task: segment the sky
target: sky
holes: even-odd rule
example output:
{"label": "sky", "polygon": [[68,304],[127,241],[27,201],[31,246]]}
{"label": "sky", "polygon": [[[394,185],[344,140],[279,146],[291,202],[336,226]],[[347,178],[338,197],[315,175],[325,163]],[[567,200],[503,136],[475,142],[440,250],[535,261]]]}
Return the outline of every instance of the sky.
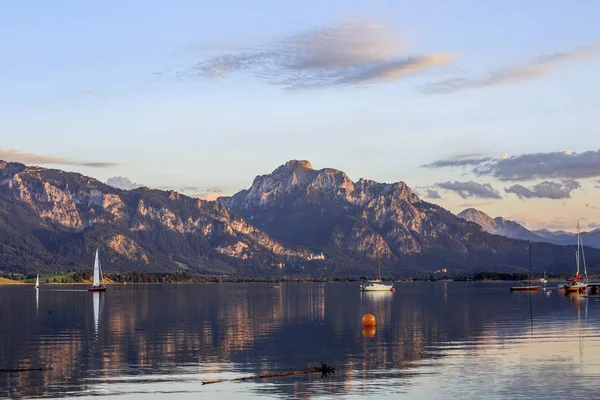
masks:
{"label": "sky", "polygon": [[574,229],[578,220],[585,229],[600,227],[600,134],[597,120],[600,61],[600,3],[594,0],[562,1],[410,0],[251,1],[48,1],[3,0],[0,15],[0,159],[76,171],[104,181],[118,176],[143,185],[209,198],[231,194],[250,186],[256,175],[267,174],[290,159],[308,159],[315,168],[331,167],[345,171],[353,181],[362,177],[385,182],[404,181],[425,199],[457,213],[468,207],[521,222],[530,228]]}

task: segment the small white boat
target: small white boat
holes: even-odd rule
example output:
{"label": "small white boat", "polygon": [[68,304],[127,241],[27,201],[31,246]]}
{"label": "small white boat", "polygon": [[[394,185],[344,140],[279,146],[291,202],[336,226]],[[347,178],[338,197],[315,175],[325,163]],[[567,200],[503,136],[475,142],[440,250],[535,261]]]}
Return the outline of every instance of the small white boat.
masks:
{"label": "small white boat", "polygon": [[362,285],[361,286],[361,290],[364,291],[389,291],[393,288],[393,284],[370,282],[370,283]]}
{"label": "small white boat", "polygon": [[540,280],[540,282],[545,283],[547,283],[546,275],[545,274],[545,270],[544,272],[544,276],[538,280]]}
{"label": "small white boat", "polygon": [[393,283],[382,283],[381,278],[381,262],[378,253],[378,279],[374,281],[370,281],[369,283],[361,285],[360,286],[361,291],[391,291],[393,288]]}
{"label": "small white boat", "polygon": [[39,288],[39,274],[38,272],[36,279],[35,285],[35,289],[38,290]]}

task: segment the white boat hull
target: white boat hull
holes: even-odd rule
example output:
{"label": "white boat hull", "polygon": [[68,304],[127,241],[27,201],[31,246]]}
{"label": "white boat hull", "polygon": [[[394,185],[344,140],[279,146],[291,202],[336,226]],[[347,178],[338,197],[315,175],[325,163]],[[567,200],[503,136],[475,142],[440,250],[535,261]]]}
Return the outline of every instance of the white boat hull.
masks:
{"label": "white boat hull", "polygon": [[369,283],[371,284],[361,285],[361,290],[364,291],[389,291],[393,288],[393,284],[392,284],[391,284]]}

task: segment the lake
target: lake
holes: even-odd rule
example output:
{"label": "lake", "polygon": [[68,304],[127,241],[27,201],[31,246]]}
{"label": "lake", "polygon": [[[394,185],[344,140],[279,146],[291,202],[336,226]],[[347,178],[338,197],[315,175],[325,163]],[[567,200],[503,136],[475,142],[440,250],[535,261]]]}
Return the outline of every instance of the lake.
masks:
{"label": "lake", "polygon": [[[241,398],[262,397],[285,398],[385,397],[390,395],[408,398],[597,398],[600,394],[600,301],[560,294],[552,283],[553,293],[511,293],[507,283],[444,282],[414,283],[396,283],[396,293],[359,293],[358,283],[320,284],[272,284],[110,285],[106,293],[89,293],[81,285],[43,285],[38,293],[29,285],[0,286],[0,367],[30,367],[51,366],[53,370],[0,373],[0,397],[59,397],[108,395],[125,399],[144,398]],[[336,367],[335,374],[322,379],[320,373],[248,381],[231,381],[202,386],[202,381],[298,370],[320,365],[321,361]],[[376,329],[362,329],[361,318],[366,313],[373,313],[378,320]]]}

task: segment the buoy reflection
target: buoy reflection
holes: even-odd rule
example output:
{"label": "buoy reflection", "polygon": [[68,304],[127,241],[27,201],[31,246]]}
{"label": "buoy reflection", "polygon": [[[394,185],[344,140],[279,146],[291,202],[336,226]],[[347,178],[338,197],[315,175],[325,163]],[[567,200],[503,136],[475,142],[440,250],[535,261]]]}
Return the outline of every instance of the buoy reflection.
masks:
{"label": "buoy reflection", "polygon": [[376,331],[376,326],[366,326],[362,328],[362,333],[365,338],[371,338],[375,335]]}

